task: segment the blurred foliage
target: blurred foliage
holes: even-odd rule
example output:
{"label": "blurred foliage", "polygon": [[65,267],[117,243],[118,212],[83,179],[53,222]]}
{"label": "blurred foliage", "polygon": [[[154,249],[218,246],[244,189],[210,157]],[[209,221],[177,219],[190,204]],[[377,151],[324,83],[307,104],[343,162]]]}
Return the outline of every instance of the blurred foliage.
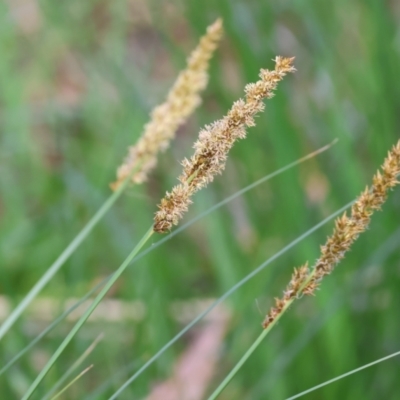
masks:
{"label": "blurred foliage", "polygon": [[[180,169],[179,160],[189,155],[200,126],[219,118],[242,93],[245,83],[256,81],[259,68],[272,68],[275,55],[296,56],[297,73],[285,80],[246,139],[234,147],[224,175],[197,196],[189,215],[193,216],[250,183],[338,137],[339,142],[326,153],[261,186],[204,219],[132,266],[110,294],[115,298],[144,301],[147,311],[142,321],[88,324],[45,380],[38,395],[45,394],[102,330],[107,335],[89,358],[95,367],[72,387],[63,398],[82,399],[122,368],[122,374],[108,391],[96,398],[105,399],[182,327],[171,315],[169,306],[173,301],[217,297],[267,258],[335,210],[352,200],[368,183],[389,149],[400,136],[400,2],[369,0],[323,2],[315,0],[290,2],[240,1],[70,0],[64,3],[47,0],[0,0],[0,293],[16,304],[110,194],[108,186],[129,145],[137,139],[152,107],[160,103],[206,26],[221,16],[227,32],[211,68],[211,80],[201,108],[180,132],[171,149],[160,158],[159,166],[147,184],[130,189],[42,293],[62,306],[65,298],[82,296],[99,280],[114,270],[149,226],[158,201],[175,182]],[[226,390],[220,399],[282,399],[399,349],[400,255],[400,191],[393,191],[383,211],[375,215],[369,231],[363,235],[333,275],[325,281],[318,295],[294,306]],[[228,303],[233,314],[214,385],[220,381],[258,335],[263,314],[288,281],[293,266],[316,259],[320,246],[333,227],[331,223],[285,255],[238,291]],[[398,398],[400,360],[393,359],[304,397],[308,399],[336,399],[344,393],[352,399]],[[2,398],[18,398],[63,337],[71,323],[63,323],[0,379]],[[170,376],[174,362],[188,343],[182,340],[126,390],[120,399],[138,398],[147,394],[154,383]],[[25,315],[0,344],[2,365],[28,343],[45,326]]]}

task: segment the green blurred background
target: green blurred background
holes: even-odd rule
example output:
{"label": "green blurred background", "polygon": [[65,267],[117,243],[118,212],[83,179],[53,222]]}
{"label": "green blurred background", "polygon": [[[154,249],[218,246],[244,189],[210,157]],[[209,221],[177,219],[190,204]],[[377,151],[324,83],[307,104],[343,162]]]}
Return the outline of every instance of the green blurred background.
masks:
{"label": "green blurred background", "polygon": [[[113,310],[87,323],[47,377],[34,398],[42,398],[101,331],[106,335],[82,367],[95,364],[62,398],[67,399],[106,399],[190,319],[180,316],[179,305],[188,306],[190,318],[206,306],[197,301],[217,298],[245,275],[312,226],[356,197],[371,178],[400,133],[400,2],[371,0],[343,1],[222,1],[70,0],[62,3],[48,0],[0,0],[0,55],[0,314],[3,319],[9,303],[14,307],[111,193],[108,186],[129,145],[137,139],[152,107],[160,103],[208,24],[222,16],[226,32],[210,68],[211,78],[201,107],[181,130],[171,148],[160,157],[159,164],[146,185],[131,187],[41,294],[34,310],[30,308],[0,343],[2,365],[33,339],[64,308],[66,299],[79,298],[118,266],[147,229],[161,196],[174,185],[180,170],[179,160],[192,153],[191,147],[201,126],[221,117],[242,92],[246,82],[256,82],[259,68],[272,68],[274,55],[295,56],[296,74],[287,77],[245,140],[237,144],[231,153],[225,173],[197,196],[186,220],[265,175],[338,138],[339,142],[324,154],[260,186],[198,222],[129,268],[108,296],[128,303],[128,317],[112,318]],[[400,228],[400,192],[398,188],[332,276],[325,280],[316,297],[298,302],[277,326],[222,395],[221,399],[282,399],[400,349]],[[204,383],[207,394],[215,387],[257,337],[264,314],[288,282],[293,267],[315,259],[332,227],[331,222],[273,263],[224,303],[230,315],[224,338],[217,343],[218,363],[209,362],[212,378]],[[399,399],[400,359],[393,359],[327,387],[303,398]],[[19,399],[72,325],[65,321],[0,378],[1,399]],[[146,398],[156,384],[173,376],[178,361],[211,321],[202,323],[176,344],[122,394],[121,399]],[[103,392],[94,392],[100,385],[111,382]],[[121,369],[121,374],[109,381]]]}

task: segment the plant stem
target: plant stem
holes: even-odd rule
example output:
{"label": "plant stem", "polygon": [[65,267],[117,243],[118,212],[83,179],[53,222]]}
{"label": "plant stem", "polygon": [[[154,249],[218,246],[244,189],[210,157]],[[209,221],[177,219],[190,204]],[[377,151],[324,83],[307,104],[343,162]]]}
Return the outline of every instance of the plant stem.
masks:
{"label": "plant stem", "polygon": [[286,399],[287,400],[293,400],[318,389],[325,386],[344,378],[348,376],[353,374],[370,367],[387,360],[396,356],[400,356],[400,351],[393,353],[392,354],[379,359],[348,372],[339,376],[329,380],[312,388],[297,394],[297,395],[291,397]]}
{"label": "plant stem", "polygon": [[94,365],[93,364],[91,365],[85,369],[79,374],[70,382],[59,392],[50,400],[56,400],[62,394],[79,379],[91,369]]}
{"label": "plant stem", "polygon": [[73,338],[89,317],[97,306],[101,301],[115,282],[122,274],[140,250],[154,233],[152,225],[139,242],[120,266],[114,273],[103,288],[95,298],[90,306],[77,322],[42,370],[23,397],[22,400],[26,400],[29,399],[39,384],[51,368],[55,362]]}
{"label": "plant stem", "polygon": [[[219,395],[229,383],[243,365],[251,355],[256,349],[262,341],[268,334],[291,305],[297,297],[294,297],[287,301],[287,302],[280,313],[276,317],[261,333],[259,336],[251,346],[246,352],[235,366],[223,381],[211,395],[208,400],[212,400],[216,399]],[[312,279],[315,273],[315,269],[313,269],[298,290],[297,295],[301,295],[302,291]]]}
{"label": "plant stem", "polygon": [[259,336],[251,346],[246,352],[235,366],[223,381],[211,395],[207,400],[213,400],[217,398],[243,365],[259,345],[273,327],[291,304],[293,302],[289,302],[286,306],[282,312],[267,328],[263,330]]}
{"label": "plant stem", "polygon": [[256,340],[240,360],[226,377],[211,395],[208,399],[208,400],[212,400],[216,399],[219,395],[229,383],[236,374],[238,371],[262,341],[266,335],[266,330],[263,330],[262,332]]}
{"label": "plant stem", "polygon": [[[68,369],[60,379],[56,383],[50,390],[41,400],[49,400],[49,399],[53,400],[55,394],[59,389],[69,378],[81,365],[91,353],[104,336],[102,332],[93,342],[83,353]],[[59,392],[60,394],[64,389]]]}
{"label": "plant stem", "polygon": [[67,260],[87,237],[92,230],[108,211],[124,191],[128,182],[128,178],[105,202],[96,213],[67,247],[47,270],[46,272],[18,305],[0,327],[0,341],[31,302],[58,271]]}

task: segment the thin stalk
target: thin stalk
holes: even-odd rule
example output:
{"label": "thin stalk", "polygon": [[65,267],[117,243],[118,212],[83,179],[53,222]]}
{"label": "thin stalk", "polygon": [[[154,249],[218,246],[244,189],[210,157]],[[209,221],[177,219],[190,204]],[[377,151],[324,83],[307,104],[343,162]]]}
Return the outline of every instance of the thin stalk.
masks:
{"label": "thin stalk", "polygon": [[221,393],[225,388],[240,369],[247,360],[257,348],[273,327],[284,313],[291,303],[288,303],[281,313],[267,328],[263,330],[259,336],[242,357],[232,370],[215,390],[207,400],[215,400]]}
{"label": "thin stalk", "polygon": [[70,342],[92,313],[94,310],[104,297],[112,286],[121,275],[140,250],[154,233],[152,225],[139,242],[120,266],[113,274],[103,288],[95,298],[91,305],[81,317],[49,360],[38,376],[29,388],[21,400],[25,400],[29,399],[39,384],[51,368],[60,355]]}
{"label": "thin stalk", "polygon": [[86,393],[88,395],[79,400],[98,400],[103,398],[104,393],[119,381],[126,377],[127,374],[131,372],[137,366],[140,361],[138,359],[134,361],[123,367],[118,369],[116,373],[114,373],[111,377],[104,381],[101,385],[94,388],[93,391]]}
{"label": "thin stalk", "polygon": [[293,400],[327,385],[346,377],[365,369],[382,362],[394,357],[400,355],[400,351],[398,351],[382,358],[374,361],[365,365],[334,378],[311,388],[298,394],[287,399],[285,400]]}
{"label": "thin stalk", "polygon": [[111,278],[112,274],[104,279],[93,288],[71,307],[65,311],[58,317],[46,328],[26,346],[21,350],[5,365],[0,369],[0,376],[4,373],[13,365],[25,354],[32,348],[45,336],[70,314],[89,298],[93,294],[105,284],[107,280]]}
{"label": "thin stalk", "polygon": [[109,197],[96,213],[67,247],[59,256],[35,285],[6,319],[0,327],[0,341],[32,301],[59,270],[62,266],[86,238],[97,224],[100,221],[113,205],[123,192],[127,185],[129,179],[126,179],[122,185]]}
{"label": "thin stalk", "polygon": [[92,364],[80,373],[69,383],[59,392],[53,397],[52,398],[51,400],[56,400],[62,394],[79,379],[93,367],[94,365]]}
{"label": "thin stalk", "polygon": [[[91,353],[104,336],[102,332],[93,342],[75,362],[71,366],[63,375],[58,381],[42,399],[42,400],[46,400],[53,399],[55,395],[60,388],[62,389],[62,385],[68,380],[71,375],[75,372]],[[59,392],[60,393],[63,391]]]}
{"label": "thin stalk", "polygon": [[[292,304],[297,297],[297,295],[287,301],[281,311],[271,323],[263,330],[259,336],[246,352],[235,366],[231,371],[212,394],[208,400],[213,400],[217,398],[243,365],[251,355],[256,349],[262,341],[285,313]],[[300,287],[297,293],[300,294],[314,276],[316,269],[313,269]]]}

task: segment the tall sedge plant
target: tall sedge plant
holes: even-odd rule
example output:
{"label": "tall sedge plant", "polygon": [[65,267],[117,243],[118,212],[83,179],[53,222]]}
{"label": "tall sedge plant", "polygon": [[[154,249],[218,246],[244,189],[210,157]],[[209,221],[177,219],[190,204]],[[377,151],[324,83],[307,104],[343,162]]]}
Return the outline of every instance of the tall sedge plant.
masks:
{"label": "tall sedge plant", "polygon": [[295,300],[300,298],[304,295],[314,295],[324,277],[332,272],[335,267],[350,249],[352,245],[361,233],[367,229],[372,215],[375,211],[380,210],[387,198],[389,191],[400,183],[398,179],[400,172],[400,139],[389,152],[381,167],[373,177],[372,185],[364,190],[352,206],[349,216],[345,213],[335,220],[335,227],[333,233],[321,248],[321,255],[311,269],[307,263],[294,271],[290,281],[281,298],[276,299],[275,304],[268,313],[262,325],[264,329],[260,335],[233,369],[208,399],[211,400],[216,399],[226,386],[264,339]]}
{"label": "tall sedge plant", "polygon": [[245,100],[241,99],[234,104],[225,117],[200,131],[199,140],[194,144],[195,152],[191,159],[183,161],[184,170],[179,179],[181,183],[163,198],[154,219],[154,223],[145,234],[118,269],[114,273],[86,311],[66,337],[27,391],[22,400],[28,400],[43,378],[75,335],[83,325],[111,287],[122,274],[130,263],[154,233],[167,233],[173,225],[177,225],[191,202],[192,195],[213,180],[215,175],[223,171],[229,151],[237,140],[245,138],[247,127],[255,126],[254,117],[264,109],[263,99],[272,98],[278,84],[287,74],[295,71],[293,64],[294,58],[286,58],[278,56],[275,60],[275,69],[271,71],[267,70],[260,70],[260,80],[255,83],[248,84],[245,88],[246,95]]}
{"label": "tall sedge plant", "polygon": [[238,140],[246,138],[246,128],[256,125],[254,119],[256,115],[264,110],[263,100],[272,98],[279,83],[287,73],[294,72],[293,62],[294,58],[286,58],[277,56],[275,60],[275,70],[261,70],[259,75],[260,80],[255,83],[248,84],[245,88],[245,100],[240,99],[234,103],[226,116],[201,130],[199,134],[199,138],[194,145],[195,152],[190,159],[184,159],[182,163],[184,169],[179,178],[180,184],[176,186],[162,199],[154,221],[154,232],[164,233],[170,230],[173,225],[177,225],[190,204],[192,195],[212,181],[216,175],[222,173],[225,167],[227,156],[234,143]]}
{"label": "tall sedge plant", "polygon": [[129,180],[136,184],[144,182],[151,170],[155,167],[158,153],[165,150],[174,136],[177,129],[182,125],[198,106],[201,102],[200,94],[208,84],[208,70],[209,62],[222,36],[223,31],[222,20],[218,20],[208,27],[205,35],[201,38],[199,43],[188,59],[187,66],[179,75],[176,81],[168,94],[165,102],[154,109],[151,114],[150,122],[145,125],[144,131],[137,144],[129,149],[129,153],[122,165],[118,168],[116,181],[110,185],[114,192],[105,202],[93,217],[54,262],[3,323],[0,328],[0,339],[4,336],[31,302],[40,292],[81,244],[122,194],[126,187]]}

